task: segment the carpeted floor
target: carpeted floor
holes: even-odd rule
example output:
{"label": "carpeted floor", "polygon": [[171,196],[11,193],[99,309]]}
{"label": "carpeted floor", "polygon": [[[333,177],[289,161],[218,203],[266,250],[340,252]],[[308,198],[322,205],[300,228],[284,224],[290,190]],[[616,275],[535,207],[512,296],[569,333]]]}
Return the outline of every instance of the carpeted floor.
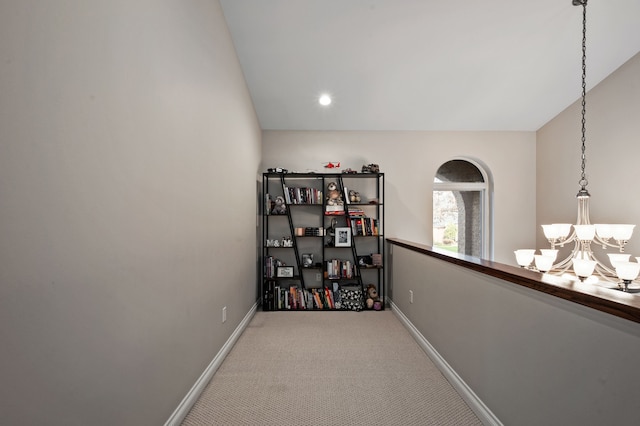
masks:
{"label": "carpeted floor", "polygon": [[482,425],[478,419],[438,370],[390,310],[375,312],[258,312],[220,367],[199,399],[185,419],[183,425],[455,425]]}

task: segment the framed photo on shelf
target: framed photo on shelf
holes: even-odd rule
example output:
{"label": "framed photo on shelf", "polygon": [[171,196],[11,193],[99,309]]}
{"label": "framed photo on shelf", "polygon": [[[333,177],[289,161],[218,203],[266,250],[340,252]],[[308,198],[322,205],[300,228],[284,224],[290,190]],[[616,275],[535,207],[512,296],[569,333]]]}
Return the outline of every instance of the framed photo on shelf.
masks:
{"label": "framed photo on shelf", "polygon": [[357,257],[358,261],[358,265],[361,267],[369,267],[373,265],[372,255],[365,255],[363,256],[359,256]]}
{"label": "framed photo on shelf", "polygon": [[294,276],[294,267],[292,266],[278,266],[276,272],[276,276],[282,278],[290,278]]}
{"label": "framed photo on shelf", "polygon": [[335,247],[351,247],[351,227],[335,227]]}
{"label": "framed photo on shelf", "polygon": [[311,253],[303,253],[302,256],[302,263],[303,267],[308,268],[313,266],[313,254]]}

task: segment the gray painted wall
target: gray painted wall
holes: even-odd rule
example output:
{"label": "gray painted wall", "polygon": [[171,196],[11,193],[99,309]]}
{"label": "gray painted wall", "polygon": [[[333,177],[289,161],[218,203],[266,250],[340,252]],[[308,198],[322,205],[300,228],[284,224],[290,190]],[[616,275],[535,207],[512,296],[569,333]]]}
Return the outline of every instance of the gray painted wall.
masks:
{"label": "gray painted wall", "polygon": [[[634,403],[640,396],[640,370],[634,367],[640,357],[640,325],[436,259],[396,246],[393,250],[392,270],[393,302],[501,422],[506,425],[625,425],[636,424],[640,415],[640,406]],[[413,291],[414,303],[409,303],[409,290]]]}
{"label": "gray painted wall", "polygon": [[[255,255],[256,176],[261,155],[260,130],[218,1],[161,0],[88,2],[3,1],[0,10],[0,256],[0,411],[3,424],[126,425],[157,425],[165,422],[256,301],[256,269],[238,266]],[[221,324],[222,306],[228,307],[228,322]]]}
{"label": "gray painted wall", "polygon": [[395,132],[365,132],[263,131],[263,146],[262,169],[277,166],[303,172],[308,170],[325,171],[322,165],[330,161],[341,161],[340,169],[351,168],[360,170],[363,164],[377,163],[385,174],[386,185],[385,204],[385,235],[432,245],[432,202],[433,180],[438,168],[448,160],[462,156],[484,164],[493,177],[493,219],[495,260],[515,265],[513,249],[532,245],[535,240],[535,132],[427,132],[417,131]]}

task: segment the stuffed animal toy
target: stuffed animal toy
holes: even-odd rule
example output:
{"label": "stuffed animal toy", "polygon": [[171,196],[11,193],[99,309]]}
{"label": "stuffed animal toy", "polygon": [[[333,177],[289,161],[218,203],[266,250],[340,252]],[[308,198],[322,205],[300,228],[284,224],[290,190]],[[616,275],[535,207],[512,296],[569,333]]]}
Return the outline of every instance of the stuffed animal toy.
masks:
{"label": "stuffed animal toy", "polygon": [[361,200],[360,193],[353,190],[349,190],[349,198],[352,203],[359,203]]}
{"label": "stuffed animal toy", "polygon": [[284,198],[281,196],[277,196],[275,200],[273,209],[272,210],[272,214],[286,214],[286,206]]}
{"label": "stuffed animal toy", "polygon": [[330,182],[327,186],[327,190],[326,201],[327,205],[333,206],[334,205],[344,205],[341,193],[338,189],[336,182]]}
{"label": "stuffed animal toy", "polygon": [[380,301],[376,287],[374,284],[368,284],[366,288],[366,305],[368,309],[374,309],[377,305],[380,310]]}

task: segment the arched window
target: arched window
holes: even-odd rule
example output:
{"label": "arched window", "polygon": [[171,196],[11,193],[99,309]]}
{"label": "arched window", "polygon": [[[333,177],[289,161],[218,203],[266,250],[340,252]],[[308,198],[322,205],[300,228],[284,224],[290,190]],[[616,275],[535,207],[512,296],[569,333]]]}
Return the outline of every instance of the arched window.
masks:
{"label": "arched window", "polygon": [[439,167],[434,178],[433,193],[433,246],[481,258],[491,259],[490,222],[489,177],[485,170],[478,163],[465,159],[455,159],[446,162]]}

